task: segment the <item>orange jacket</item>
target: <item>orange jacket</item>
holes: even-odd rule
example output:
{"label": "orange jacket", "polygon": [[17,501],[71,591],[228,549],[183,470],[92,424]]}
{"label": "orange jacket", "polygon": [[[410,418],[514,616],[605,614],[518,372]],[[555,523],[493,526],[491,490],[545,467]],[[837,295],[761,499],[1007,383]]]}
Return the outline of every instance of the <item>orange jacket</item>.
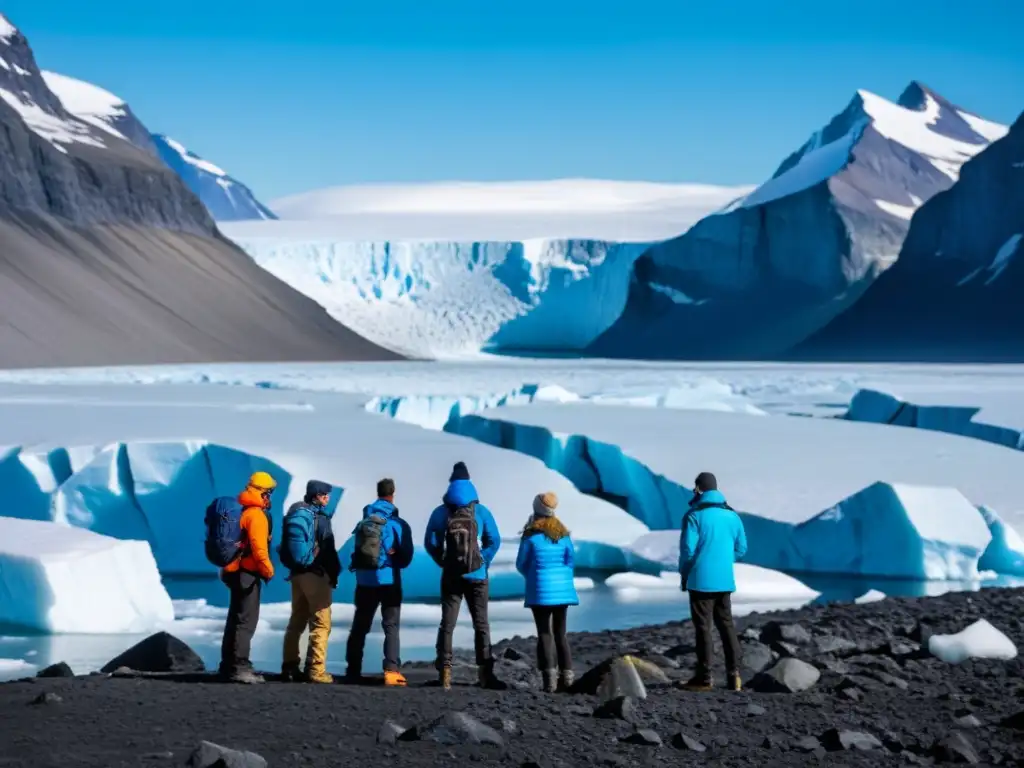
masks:
{"label": "orange jacket", "polygon": [[245,553],[243,557],[225,566],[224,572],[234,572],[241,570],[257,574],[268,580],[274,576],[274,570],[269,551],[270,533],[267,515],[263,508],[263,498],[258,490],[248,488],[238,496],[239,503],[244,507],[240,522],[243,533],[243,548]]}

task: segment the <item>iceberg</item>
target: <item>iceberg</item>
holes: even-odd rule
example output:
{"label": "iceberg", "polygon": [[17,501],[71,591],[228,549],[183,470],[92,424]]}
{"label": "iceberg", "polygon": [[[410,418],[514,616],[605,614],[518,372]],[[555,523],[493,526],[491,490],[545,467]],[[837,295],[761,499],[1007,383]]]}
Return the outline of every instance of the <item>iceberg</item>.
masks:
{"label": "iceberg", "polygon": [[0,517],[0,626],[42,633],[73,633],[90,634],[151,632],[170,624],[174,620],[173,604],[163,585],[149,545],[141,541],[122,541],[88,531],[46,522]]}
{"label": "iceberg", "polygon": [[945,635],[932,635],[928,642],[928,649],[933,655],[950,664],[959,664],[970,659],[990,659],[1008,661],[1016,658],[1018,652],[1016,646],[1007,636],[984,619],[980,619],[958,633]]}

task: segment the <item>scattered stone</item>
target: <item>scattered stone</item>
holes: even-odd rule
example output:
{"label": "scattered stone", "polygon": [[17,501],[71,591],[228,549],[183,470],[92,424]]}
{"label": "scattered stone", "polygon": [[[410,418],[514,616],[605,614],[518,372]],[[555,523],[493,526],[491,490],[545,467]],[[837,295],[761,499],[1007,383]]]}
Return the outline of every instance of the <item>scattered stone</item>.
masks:
{"label": "scattered stone", "polygon": [[63,698],[57,694],[52,692],[44,692],[35,697],[30,703],[35,706],[42,706],[59,704],[63,702]]}
{"label": "scattered stone", "polygon": [[885,748],[894,753],[899,753],[905,750],[907,745],[904,739],[897,733],[892,731],[888,731],[883,734],[882,743]]}
{"label": "scattered stone", "polygon": [[795,644],[784,641],[776,641],[771,644],[771,649],[773,652],[781,657],[796,657],[800,655],[800,650]]}
{"label": "scattered stone", "polygon": [[658,733],[650,729],[639,729],[634,732],[618,740],[624,743],[648,746],[662,746],[662,740]]}
{"label": "scattered stone", "polygon": [[857,649],[857,644],[850,640],[832,635],[823,635],[814,638],[814,643],[818,654],[841,654],[853,651]]}
{"label": "scattered stone", "polygon": [[775,662],[775,656],[771,649],[765,644],[758,642],[748,642],[741,645],[742,657],[742,667],[756,674],[761,672]]}
{"label": "scattered stone", "polygon": [[142,755],[142,759],[147,760],[170,760],[174,758],[174,753],[171,751],[167,751],[163,752],[159,752],[149,753]]}
{"label": "scattered stone", "polygon": [[1024,710],[1019,712],[1004,719],[1000,722],[1000,726],[1011,729],[1024,731]]}
{"label": "scattered stone", "polygon": [[683,732],[679,732],[672,737],[671,741],[671,745],[678,750],[689,751],[700,753],[707,751],[705,745]]}
{"label": "scattered stone", "polygon": [[814,663],[820,668],[839,675],[848,675],[851,671],[850,666],[842,660],[828,655],[815,659]]}
{"label": "scattered stone", "polygon": [[976,728],[981,726],[982,722],[973,714],[968,713],[955,718],[954,723],[958,728]]}
{"label": "scattered stone", "polygon": [[766,711],[765,708],[757,704],[753,703],[749,703],[746,708],[745,712],[748,717],[765,715]]}
{"label": "scattered stone", "polygon": [[605,660],[589,670],[571,687],[570,692],[575,694],[596,695],[600,701],[607,701],[624,696],[637,700],[646,699],[646,689],[638,671],[636,662],[641,661],[634,656],[623,656]]}
{"label": "scattered stone", "polygon": [[919,644],[920,648],[927,648],[930,639],[934,632],[929,625],[919,622],[907,632],[907,637],[911,640]]}
{"label": "scattered stone", "polygon": [[505,648],[501,655],[501,658],[511,661],[518,661],[524,659],[524,654],[510,646]]}
{"label": "scattered stone", "polygon": [[793,748],[800,752],[811,753],[821,751],[823,754],[825,750],[818,739],[813,736],[806,736],[797,740]]}
{"label": "scattered stone", "polygon": [[684,656],[696,654],[696,647],[691,644],[681,644],[669,648],[664,651],[663,655],[669,658],[674,659]]}
{"label": "scattered stone", "polygon": [[821,674],[817,668],[806,662],[793,658],[786,658],[781,660],[769,669],[755,676],[749,685],[755,692],[774,693],[794,693],[807,690],[814,686],[820,678]]}
{"label": "scattered stone", "polygon": [[774,734],[769,734],[763,739],[761,746],[766,749],[779,749],[783,746],[782,740],[780,737]]}
{"label": "scattered stone", "polygon": [[863,693],[859,688],[852,686],[849,687],[837,689],[840,696],[850,701],[859,702],[863,699]]}
{"label": "scattered stone", "polygon": [[502,718],[498,724],[496,729],[504,733],[512,735],[520,733],[519,725],[514,720],[506,718]]}
{"label": "scattered stone", "polygon": [[378,732],[376,740],[378,744],[393,745],[397,743],[400,737],[407,729],[406,727],[398,724],[388,719],[382,726]]}
{"label": "scattered stone", "polygon": [[140,672],[165,673],[196,673],[205,671],[205,666],[201,658],[185,643],[167,632],[159,632],[145,639],[110,661],[102,667],[101,672],[108,673],[123,667]]}
{"label": "scattered stone", "polygon": [[785,642],[797,645],[804,645],[812,643],[812,636],[806,628],[799,624],[786,624],[772,621],[765,625],[760,634],[760,641],[769,645],[776,642]]}
{"label": "scattered stone", "polygon": [[74,677],[74,673],[71,667],[66,663],[62,661],[49,666],[39,671],[36,676],[40,678],[63,678]]}
{"label": "scattered stone", "polygon": [[731,741],[729,737],[724,734],[718,734],[713,737],[712,741],[715,746],[721,748],[725,748],[731,746]]}
{"label": "scattered stone", "polygon": [[633,699],[628,696],[620,696],[604,702],[598,705],[593,711],[593,717],[603,719],[618,719],[631,722],[635,719],[635,705]]}
{"label": "scattered stone", "polygon": [[871,677],[888,686],[897,688],[904,691],[909,690],[909,683],[904,679],[882,671],[870,671],[866,674]]}
{"label": "scattered stone", "polygon": [[882,747],[882,743],[875,737],[866,733],[832,728],[822,734],[820,741],[823,747],[830,752],[851,750],[858,751],[868,751]]}
{"label": "scattered stone", "polygon": [[403,732],[399,737],[398,741],[430,741],[445,745],[474,744],[488,744],[501,747],[505,745],[503,737],[494,729],[482,723],[465,713],[456,711],[446,713],[425,725],[413,727]]}
{"label": "scattered stone", "polygon": [[760,641],[761,632],[757,628],[751,627],[747,627],[740,635],[741,639],[753,640]]}
{"label": "scattered stone", "polygon": [[962,732],[956,731],[936,741],[931,750],[931,755],[939,762],[945,762],[975,764],[980,763],[980,757],[973,745]]}
{"label": "scattered stone", "polygon": [[185,764],[190,768],[267,768],[267,761],[261,756],[255,753],[230,749],[207,741],[202,741],[191,754]]}

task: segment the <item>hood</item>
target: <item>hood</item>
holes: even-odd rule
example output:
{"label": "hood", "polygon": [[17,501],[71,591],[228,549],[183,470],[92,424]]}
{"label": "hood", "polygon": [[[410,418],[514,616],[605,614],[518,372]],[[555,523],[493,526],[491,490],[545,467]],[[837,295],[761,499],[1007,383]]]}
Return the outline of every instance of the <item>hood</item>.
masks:
{"label": "hood", "polygon": [[372,515],[377,515],[386,519],[391,519],[394,515],[396,511],[396,507],[391,503],[383,499],[377,499],[376,501],[364,507],[363,512],[364,520]]}
{"label": "hood", "polygon": [[699,508],[711,506],[723,506],[727,504],[725,497],[719,490],[709,490],[698,496],[694,496],[689,505],[694,508]]}
{"label": "hood", "polygon": [[238,502],[245,508],[251,507],[264,508],[264,504],[261,492],[252,488],[246,488],[238,497]]}
{"label": "hood", "polygon": [[442,499],[443,503],[458,507],[467,505],[475,501],[479,501],[477,490],[470,480],[459,479],[451,482],[448,487]]}

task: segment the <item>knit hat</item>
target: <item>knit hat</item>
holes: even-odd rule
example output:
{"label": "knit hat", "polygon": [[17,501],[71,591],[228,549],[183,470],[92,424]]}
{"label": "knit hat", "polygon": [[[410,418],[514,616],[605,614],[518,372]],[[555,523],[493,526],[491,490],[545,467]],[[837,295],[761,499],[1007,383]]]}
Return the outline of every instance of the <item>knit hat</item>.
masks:
{"label": "knit hat", "polygon": [[315,480],[311,480],[307,482],[306,489],[306,499],[312,499],[320,495],[330,495],[332,491],[332,486],[326,482]]}
{"label": "knit hat", "polygon": [[449,483],[458,480],[469,480],[470,477],[468,469],[465,463],[461,461],[454,463],[452,472],[449,479]]}
{"label": "knit hat", "polygon": [[695,480],[695,488],[700,493],[718,489],[717,480],[714,474],[707,472],[700,472]]}
{"label": "knit hat", "polygon": [[533,501],[533,513],[535,517],[541,518],[554,516],[558,503],[558,496],[553,492],[547,492],[542,494],[538,494]]}

